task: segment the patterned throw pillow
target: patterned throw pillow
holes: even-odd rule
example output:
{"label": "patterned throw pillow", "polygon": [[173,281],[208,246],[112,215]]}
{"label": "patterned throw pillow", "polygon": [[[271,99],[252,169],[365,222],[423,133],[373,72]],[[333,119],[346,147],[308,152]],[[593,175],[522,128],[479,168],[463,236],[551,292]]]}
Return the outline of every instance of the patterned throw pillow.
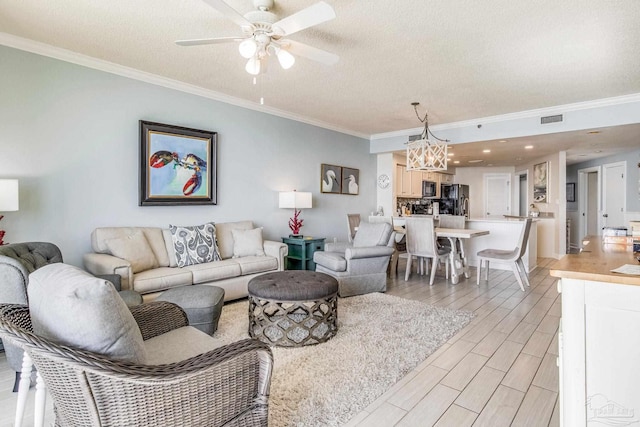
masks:
{"label": "patterned throw pillow", "polygon": [[217,245],[215,224],[212,222],[197,226],[169,226],[171,233],[178,267],[181,267],[221,260]]}

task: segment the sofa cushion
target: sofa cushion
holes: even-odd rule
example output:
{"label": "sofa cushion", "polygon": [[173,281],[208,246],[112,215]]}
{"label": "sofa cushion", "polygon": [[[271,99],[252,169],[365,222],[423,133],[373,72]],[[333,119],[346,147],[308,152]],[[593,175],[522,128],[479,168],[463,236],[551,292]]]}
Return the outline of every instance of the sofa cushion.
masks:
{"label": "sofa cushion", "polygon": [[178,226],[170,225],[169,228],[171,232],[178,267],[185,267],[185,266],[211,262],[221,260],[216,243],[216,228],[214,222],[208,223],[196,226]]}
{"label": "sofa cushion", "polygon": [[165,247],[167,251],[169,263],[168,264],[169,267],[177,267],[177,261],[173,244],[173,240],[171,232],[169,229],[163,229],[162,232],[165,243]]}
{"label": "sofa cushion", "polygon": [[379,246],[384,246],[388,244],[393,230],[390,224],[386,223],[372,223],[362,222],[359,226],[353,241],[353,246],[356,247]]}
{"label": "sofa cushion", "polygon": [[35,334],[62,344],[102,354],[110,358],[142,364],[146,363],[146,352],[141,333],[131,313],[111,283],[103,279],[99,279],[76,267],[60,263],[42,267],[30,275],[28,290],[30,313]]}
{"label": "sofa cushion", "polygon": [[116,238],[106,240],[105,243],[112,255],[130,261],[132,272],[135,273],[158,267],[158,263],[152,250],[146,238],[140,229],[133,234]]}
{"label": "sofa cushion", "polygon": [[193,283],[192,275],[191,271],[177,268],[161,267],[155,269],[149,270],[135,274],[133,278],[133,289],[141,294],[164,290],[175,287],[189,285]]}
{"label": "sofa cushion", "polygon": [[315,263],[337,272],[346,271],[347,267],[347,262],[343,254],[335,252],[318,251],[314,253],[313,260]]}
{"label": "sofa cushion", "polygon": [[195,328],[190,326],[186,326],[171,331],[152,338],[144,342],[145,348],[148,355],[147,364],[154,365],[173,363],[185,360],[212,350],[223,345],[220,341]]}
{"label": "sofa cushion", "polygon": [[138,231],[143,232],[154,254],[159,266],[163,267],[169,265],[168,255],[162,234],[162,229],[155,227],[101,227],[94,230],[91,236],[93,250],[97,253],[111,254],[105,242],[106,240],[128,236]]}
{"label": "sofa cushion", "polygon": [[234,239],[233,241],[232,230],[236,229],[245,230],[253,229],[254,227],[252,221],[241,221],[239,222],[220,223],[216,224],[216,233],[218,246],[221,258],[226,259],[231,258],[233,255]]}
{"label": "sofa cushion", "polygon": [[247,257],[237,258],[233,259],[239,264],[241,270],[241,274],[245,275],[269,271],[273,270],[277,270],[278,266],[278,262],[276,258],[269,256],[251,256]]}
{"label": "sofa cushion", "polygon": [[256,228],[251,230],[244,230],[236,229],[232,230],[232,234],[234,243],[233,250],[233,258],[237,258],[249,256],[264,256],[264,245],[262,235],[262,228]]}
{"label": "sofa cushion", "polygon": [[240,266],[235,260],[223,260],[204,264],[188,266],[183,269],[191,271],[193,279],[193,284],[198,284],[218,280],[226,279],[232,277],[236,277],[242,274]]}

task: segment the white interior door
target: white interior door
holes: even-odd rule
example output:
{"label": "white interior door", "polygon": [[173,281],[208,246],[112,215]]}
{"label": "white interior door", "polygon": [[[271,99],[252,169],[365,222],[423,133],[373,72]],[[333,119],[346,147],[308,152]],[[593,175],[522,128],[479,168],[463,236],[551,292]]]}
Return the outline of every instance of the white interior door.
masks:
{"label": "white interior door", "polygon": [[484,174],[484,196],[485,216],[488,217],[501,218],[505,215],[511,215],[511,174]]}
{"label": "white interior door", "polygon": [[610,226],[624,226],[624,213],[626,209],[626,162],[617,163],[607,164],[603,166],[604,171],[603,176],[603,210],[602,214],[603,220],[603,227]]}

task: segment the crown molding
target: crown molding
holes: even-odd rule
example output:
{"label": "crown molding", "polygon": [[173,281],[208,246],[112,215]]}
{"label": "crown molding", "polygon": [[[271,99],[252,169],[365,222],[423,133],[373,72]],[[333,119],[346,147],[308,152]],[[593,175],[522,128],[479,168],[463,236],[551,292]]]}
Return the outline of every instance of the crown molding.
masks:
{"label": "crown molding", "polygon": [[[430,129],[435,131],[461,128],[483,124],[502,122],[513,120],[559,114],[565,114],[574,111],[613,106],[640,102],[640,93],[635,93],[616,97],[604,98],[595,100],[542,108],[493,116],[430,126]],[[384,133],[374,134],[370,136],[370,140],[376,140],[397,137],[402,137],[411,135],[422,132],[423,127],[414,128]]]}
{"label": "crown molding", "polygon": [[368,140],[370,135],[338,127],[325,122],[319,121],[282,110],[228,95],[194,85],[121,65],[50,45],[16,36],[8,33],[0,32],[0,44],[9,47],[52,58],[109,73],[159,86],[199,96],[205,98],[256,111],[307,124]]}

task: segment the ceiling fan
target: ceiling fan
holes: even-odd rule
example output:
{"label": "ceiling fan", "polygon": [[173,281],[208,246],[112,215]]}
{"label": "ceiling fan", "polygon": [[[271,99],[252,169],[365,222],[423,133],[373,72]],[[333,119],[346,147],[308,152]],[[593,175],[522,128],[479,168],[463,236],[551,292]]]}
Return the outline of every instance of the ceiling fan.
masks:
{"label": "ceiling fan", "polygon": [[307,58],[328,65],[332,65],[338,62],[339,57],[332,53],[296,41],[285,39],[292,34],[335,18],[336,14],[331,6],[325,2],[321,1],[294,14],[279,20],[275,14],[269,11],[273,8],[274,0],[253,0],[253,4],[257,10],[251,11],[243,16],[223,0],[202,0],[242,28],[243,36],[184,40],[175,41],[179,46],[189,46],[215,44],[235,42],[239,43],[239,53],[248,60],[245,68],[248,73],[255,75],[265,72],[269,56],[275,55],[283,69],[289,69],[295,62],[295,55]]}

